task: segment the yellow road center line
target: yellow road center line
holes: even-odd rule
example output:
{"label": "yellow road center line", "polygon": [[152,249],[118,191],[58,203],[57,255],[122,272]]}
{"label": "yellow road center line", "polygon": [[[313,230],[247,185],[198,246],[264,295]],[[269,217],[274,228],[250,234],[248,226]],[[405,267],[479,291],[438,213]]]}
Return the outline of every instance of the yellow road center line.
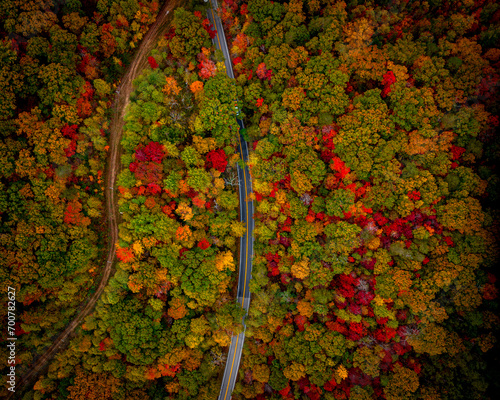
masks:
{"label": "yellow road center line", "polygon": [[[243,290],[243,304],[246,291],[247,266],[248,264],[248,218],[249,214],[248,209],[248,202],[246,198],[245,199],[246,208],[247,216],[247,237],[246,241],[247,247],[247,256],[245,260],[245,278]],[[248,193],[246,181],[246,171],[244,167],[243,170],[245,189],[245,195],[247,198],[248,194]],[[242,144],[241,142],[241,138],[239,135],[239,142],[242,161],[244,161],[243,154]],[[219,44],[219,47],[222,51],[222,49],[218,32],[217,32],[216,36]],[[214,23],[215,25],[215,17],[212,8],[211,11]]]}
{"label": "yellow road center line", "polygon": [[235,360],[236,353],[236,349],[238,344],[239,336],[237,336],[236,339],[235,350],[233,356],[230,373],[228,380],[228,385],[227,383],[226,391],[224,396],[224,400],[226,399],[229,387],[229,383],[231,379],[232,374]]}
{"label": "yellow road center line", "polygon": [[214,27],[216,30],[217,42],[218,40],[220,50],[222,51],[222,49],[219,36],[218,34],[216,22],[215,17],[213,11],[213,9],[211,9],[212,17],[213,17]]}
{"label": "yellow road center line", "polygon": [[[246,171],[245,167],[242,168],[243,172],[245,189],[245,200],[247,220],[247,228],[246,226],[247,233],[246,244],[247,254],[245,258],[245,275],[243,287],[243,294],[242,305],[243,307],[246,291],[247,272],[248,260],[248,244],[249,240],[248,229],[248,220],[249,214],[247,196],[248,196],[248,192],[246,180]],[[236,338],[235,349],[233,356],[230,373],[228,380],[230,381],[233,373],[236,351],[238,344],[239,338],[239,334]],[[244,162],[243,150],[241,141],[241,137],[239,135],[239,142],[242,161]],[[222,48],[218,32],[216,34],[219,47],[222,52]],[[216,29],[216,22],[214,14],[212,8],[211,10],[214,24]],[[228,384],[225,391],[224,399],[226,399],[229,387],[229,384]]]}
{"label": "yellow road center line", "polygon": [[[243,307],[245,297],[246,289],[247,268],[248,262],[248,207],[248,203],[245,197],[246,210],[247,212],[247,237],[246,242],[247,254],[245,258],[245,277],[243,286],[243,290],[242,307]],[[239,337],[237,336],[236,344],[230,371],[230,374],[228,379],[230,382],[233,372],[237,346]],[[246,173],[245,168],[241,168],[243,169],[243,173],[245,185],[245,196],[247,196]],[[243,152],[241,138],[239,135],[239,143],[241,155],[243,162]],[[224,400],[226,399],[229,387],[229,383],[226,388],[226,391],[224,396]]]}
{"label": "yellow road center line", "polygon": [[[248,261],[248,240],[249,242],[248,228],[249,220],[248,203],[247,199],[248,193],[246,181],[246,169],[247,168],[243,167],[243,171],[245,190],[245,201],[246,209],[247,221],[246,232],[247,230],[246,239],[246,245],[247,253],[245,259],[245,277],[243,291],[243,299],[242,304],[243,306],[246,290],[247,267]],[[244,163],[243,155],[243,151],[242,146],[241,137],[239,134],[239,141],[241,156],[242,156],[242,160]]]}

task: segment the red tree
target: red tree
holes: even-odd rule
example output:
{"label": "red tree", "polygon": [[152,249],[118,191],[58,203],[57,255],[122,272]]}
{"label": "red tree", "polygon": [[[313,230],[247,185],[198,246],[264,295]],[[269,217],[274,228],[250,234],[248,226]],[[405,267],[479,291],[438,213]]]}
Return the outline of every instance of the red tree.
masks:
{"label": "red tree", "polygon": [[384,86],[384,88],[382,92],[382,97],[385,97],[390,93],[391,89],[391,85],[396,82],[396,79],[394,74],[392,71],[388,71],[383,77],[383,79],[382,83]]}
{"label": "red tree", "polygon": [[198,244],[198,247],[203,250],[208,249],[206,248],[210,247],[210,244],[206,239],[202,239]]}
{"label": "red tree", "polygon": [[152,69],[156,69],[158,66],[158,65],[154,57],[153,56],[149,56],[148,59],[148,61]]}
{"label": "red tree", "polygon": [[217,150],[213,150],[208,153],[206,157],[206,165],[209,169],[210,168],[212,167],[221,172],[224,172],[228,163],[226,155],[223,149],[219,149]]}
{"label": "red tree", "polygon": [[150,161],[158,163],[161,163],[165,155],[164,149],[163,145],[157,142],[149,142],[147,146],[137,148],[135,154],[136,160],[145,162]]}

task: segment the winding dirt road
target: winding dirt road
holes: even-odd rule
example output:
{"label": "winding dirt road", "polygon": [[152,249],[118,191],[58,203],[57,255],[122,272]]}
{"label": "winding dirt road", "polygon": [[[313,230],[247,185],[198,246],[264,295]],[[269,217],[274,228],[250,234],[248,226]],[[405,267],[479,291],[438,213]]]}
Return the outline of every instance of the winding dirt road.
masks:
{"label": "winding dirt road", "polygon": [[132,82],[147,65],[147,56],[154,47],[159,35],[165,32],[171,22],[174,9],[181,4],[181,0],[166,0],[155,21],[143,39],[132,62],[123,77],[113,104],[113,114],[111,123],[106,178],[106,209],[108,221],[109,235],[108,252],[101,281],[95,292],[78,314],[61,334],[56,339],[43,355],[38,358],[29,371],[16,382],[16,392],[10,392],[5,389],[0,393],[0,398],[9,399],[20,398],[23,392],[33,385],[38,376],[45,370],[55,354],[67,346],[73,332],[92,311],[97,301],[101,295],[111,275],[115,261],[115,244],[118,240],[118,224],[120,215],[118,209],[114,186],[116,178],[121,166],[120,157],[120,144],[124,123],[124,118],[126,110],[133,87]]}

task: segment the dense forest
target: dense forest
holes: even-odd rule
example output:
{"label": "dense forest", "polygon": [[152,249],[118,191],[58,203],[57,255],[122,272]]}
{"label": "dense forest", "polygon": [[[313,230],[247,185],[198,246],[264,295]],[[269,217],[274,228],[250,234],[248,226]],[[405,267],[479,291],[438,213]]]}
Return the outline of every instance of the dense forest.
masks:
{"label": "dense forest", "polygon": [[[118,196],[119,242],[110,244],[106,227],[105,186],[113,104],[119,83],[144,35],[155,20],[163,2],[143,0],[0,0],[0,257],[0,281],[16,290],[17,373],[22,376],[75,316],[99,283],[107,244],[116,246],[117,266],[93,312],[32,386],[22,393],[22,399],[217,399],[231,336],[242,331],[243,309],[235,302],[240,240],[247,228],[240,220],[238,190],[238,116],[248,126],[242,134],[249,143],[255,217],[255,240],[249,316],[245,320],[247,337],[232,399],[387,399],[488,399],[500,391],[498,291],[498,156],[500,36],[500,5],[492,0],[423,1],[219,0],[220,10],[236,79],[227,77],[222,53],[211,44],[217,32],[206,17],[207,2],[191,0],[179,6],[133,85],[121,140],[121,169],[114,188]],[[6,331],[2,328],[1,359],[8,358]],[[7,290],[5,286],[0,317],[7,322]]]}
{"label": "dense forest", "polygon": [[[116,274],[111,279],[92,316],[87,319],[80,334],[52,365],[49,373],[35,389],[46,395],[58,390],[72,399],[84,398],[89,391],[96,398],[106,397],[110,392],[117,398],[164,398],[171,394],[179,398],[212,398],[219,385],[217,379],[225,347],[230,344],[231,333],[241,330],[242,310],[238,307],[231,292],[234,285],[237,253],[236,241],[245,231],[238,219],[235,167],[238,157],[235,153],[230,125],[237,126],[233,101],[237,94],[220,63],[218,67],[212,52],[208,26],[204,27],[200,12],[194,13],[180,8],[175,11],[172,28],[148,58],[148,66],[134,83],[122,139],[122,170],[118,176],[119,208],[123,220],[119,228],[120,240],[115,251],[119,260]],[[108,381],[95,385],[104,375]],[[201,61],[198,69],[194,63],[197,58]],[[76,377],[71,379],[72,371],[76,371]]]}
{"label": "dense forest", "polygon": [[234,398],[335,399],[486,399],[488,387],[499,368],[484,363],[485,353],[493,347],[494,333],[498,328],[494,266],[498,254],[495,242],[498,195],[494,162],[499,151],[494,129],[499,126],[497,97],[499,56],[499,5],[489,1],[426,2],[390,1],[384,2],[278,1],[256,0],[245,2],[223,1],[222,14],[232,47],[237,83],[244,89],[244,111],[250,125],[247,133],[254,149],[250,163],[256,202],[256,240],[250,317],[246,319],[248,339]]}
{"label": "dense forest", "polygon": [[[227,76],[221,55],[215,55],[211,40],[215,32],[201,12],[176,8],[172,25],[148,57],[147,67],[133,83],[135,89],[130,98],[121,145],[121,169],[115,186],[119,196],[120,240],[116,245],[117,267],[94,311],[71,341],[67,349],[60,353],[25,398],[166,398],[169,394],[178,398],[212,398],[219,388],[218,378],[232,334],[240,331],[243,312],[234,299],[239,240],[246,228],[238,219],[236,124],[235,100],[243,94]],[[41,63],[67,71],[65,78],[51,75],[51,85],[41,83],[26,95],[24,85],[5,105],[5,124],[15,128],[5,132],[3,151],[7,165],[2,212],[7,268],[2,270],[4,280],[17,289],[18,321],[15,334],[19,336],[18,373],[23,372],[73,316],[97,280],[107,233],[103,228],[104,198],[103,174],[114,90],[138,43],[158,12],[158,4],[99,2],[88,18],[88,10],[77,1],[73,8],[44,9],[45,14],[54,15],[55,21],[28,40],[26,54],[32,41],[52,51],[50,32],[63,29],[55,24],[60,13],[63,23],[69,18],[82,20],[76,34],[63,31],[74,43],[74,47],[57,47],[58,56],[40,51]],[[21,74],[20,62],[28,56],[5,40],[11,67]],[[104,21],[104,14],[109,20],[101,35],[88,21]],[[95,47],[84,41],[86,29],[95,34]],[[67,87],[67,99],[62,97],[61,87]],[[38,14],[36,3],[27,10]],[[110,33],[121,27],[116,37]],[[7,346],[1,348],[7,359]]]}
{"label": "dense forest", "polygon": [[[88,295],[94,291],[102,268],[102,258],[107,232],[102,226],[104,219],[104,175],[111,108],[115,87],[135,47],[154,20],[159,6],[157,2],[131,0],[127,2],[59,1],[0,1],[0,158],[0,218],[1,263],[0,278],[4,297],[8,285],[16,289],[16,322],[18,375],[52,342],[53,337],[68,324]],[[1,321],[7,321],[7,306],[0,309]],[[0,352],[2,359],[7,359],[7,348],[2,344]]]}

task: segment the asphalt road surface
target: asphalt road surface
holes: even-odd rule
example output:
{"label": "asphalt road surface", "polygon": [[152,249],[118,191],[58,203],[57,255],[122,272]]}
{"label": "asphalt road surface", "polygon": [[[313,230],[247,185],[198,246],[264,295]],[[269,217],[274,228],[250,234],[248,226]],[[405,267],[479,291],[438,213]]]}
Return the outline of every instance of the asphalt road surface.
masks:
{"label": "asphalt road surface", "polygon": [[[254,210],[253,201],[249,199],[252,189],[251,179],[248,167],[245,165],[244,169],[238,166],[240,209],[241,221],[246,223],[247,229],[245,234],[240,240],[240,254],[239,273],[237,295],[237,300],[247,312],[250,304],[250,295],[249,284],[251,277],[253,249],[253,240],[254,222],[253,218]],[[232,337],[219,396],[219,400],[230,400],[238,376],[238,372],[245,336],[244,332],[246,328],[243,320],[244,331],[238,335]],[[211,0],[211,8],[208,13],[208,17],[217,30],[217,34],[213,41],[217,49],[221,49],[225,58],[226,72],[230,78],[234,78],[229,51],[227,45],[222,24],[220,19],[216,12],[218,7],[217,0]],[[241,157],[245,163],[248,161],[248,147],[247,143],[239,133],[239,150]],[[240,129],[244,128],[243,121],[237,119]]]}

